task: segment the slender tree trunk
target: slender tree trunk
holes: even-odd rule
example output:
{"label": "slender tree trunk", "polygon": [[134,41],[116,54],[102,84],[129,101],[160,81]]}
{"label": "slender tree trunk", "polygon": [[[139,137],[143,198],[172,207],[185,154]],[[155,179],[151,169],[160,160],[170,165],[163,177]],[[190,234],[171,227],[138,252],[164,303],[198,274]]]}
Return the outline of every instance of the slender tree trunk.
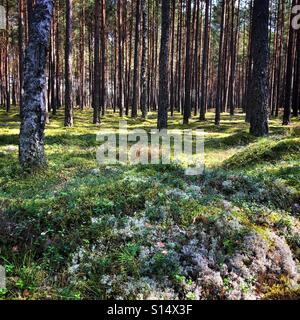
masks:
{"label": "slender tree trunk", "polygon": [[138,81],[139,61],[139,33],[140,13],[140,0],[136,0],[136,11],[135,16],[136,20],[135,29],[135,39],[134,60],[134,65],[133,86],[133,92],[132,111],[132,115],[131,113],[132,118],[136,118],[137,116],[138,102]]}
{"label": "slender tree trunk", "polygon": [[203,49],[202,60],[201,83],[201,90],[200,111],[200,121],[205,121],[206,105],[206,96],[207,88],[208,76],[207,65],[208,58],[209,36],[209,23],[210,1],[212,0],[206,0],[205,15],[204,39]]}
{"label": "slender tree trunk", "polygon": [[147,76],[148,54],[148,14],[147,5],[148,1],[146,0],[142,0],[142,14],[143,18],[142,29],[143,27],[142,34],[142,52],[141,73],[141,106],[142,116],[145,120],[146,119],[148,110],[148,106],[147,99],[148,95],[147,90]]}
{"label": "slender tree trunk", "polygon": [[57,108],[60,108],[62,104],[61,99],[61,86],[60,67],[60,44],[59,17],[59,9],[60,9],[59,5],[59,1],[58,1],[55,3],[56,7],[56,18],[57,22],[56,31],[56,41],[55,39],[56,47],[56,68],[55,72],[56,80],[56,99],[55,97]]}
{"label": "slender tree trunk", "polygon": [[6,35],[5,54],[5,98],[6,96],[5,102],[6,108],[6,112],[8,112],[10,111],[11,103],[10,91],[9,68],[9,64],[10,60],[9,55],[9,38],[10,34],[9,27],[9,18],[8,20],[9,5],[8,0],[6,0]]}
{"label": "slender tree trunk", "polygon": [[22,106],[23,96],[22,92],[23,84],[23,69],[24,57],[24,44],[23,46],[24,38],[24,0],[19,0],[19,7],[18,28],[18,37],[19,57],[19,80],[20,90],[19,95],[20,115],[22,112]]}
{"label": "slender tree trunk", "polygon": [[220,30],[219,51],[218,75],[217,84],[216,108],[215,117],[215,125],[219,125],[220,123],[220,117],[222,101],[222,79],[223,59],[224,39],[224,31],[225,13],[226,13],[225,6],[225,0],[222,0],[222,13]]}
{"label": "slender tree trunk", "polygon": [[106,0],[102,0],[102,4],[101,11],[102,12],[101,19],[101,58],[102,62],[101,67],[102,65],[101,76],[101,100],[100,98],[102,113],[104,115],[106,104],[106,87],[107,83],[106,70]]}
{"label": "slender tree trunk", "polygon": [[119,0],[118,3],[118,8],[117,13],[118,23],[118,68],[118,103],[121,117],[123,116],[124,106],[124,102],[123,81],[123,68],[124,70],[123,63],[123,47],[124,43],[123,26],[123,0]]}
{"label": "slender tree trunk", "polygon": [[295,75],[295,79],[293,89],[293,104],[292,102],[293,116],[298,118],[300,106],[300,54],[299,56],[300,48],[300,34],[298,31],[297,35],[296,44],[296,56]]}
{"label": "slender tree trunk", "polygon": [[72,0],[66,0],[66,31],[65,54],[65,127],[73,127],[73,113],[72,92],[72,32],[72,21],[73,17],[72,12],[73,7]]}
{"label": "slender tree trunk", "polygon": [[[284,125],[290,125],[291,115],[292,92],[293,67],[293,51],[294,41],[295,31],[293,28],[292,24],[293,14],[291,14],[290,21],[289,37],[288,46],[287,60],[286,75],[285,97],[284,104],[283,126]],[[296,4],[296,0],[293,0],[292,6],[294,7]]]}
{"label": "slender tree trunk", "polygon": [[235,1],[232,1],[231,12],[231,43],[230,47],[231,61],[230,78],[229,83],[229,97],[230,115],[233,116],[235,112],[234,94],[236,77],[236,50],[238,43],[237,44],[239,17],[239,12],[240,0],[238,0],[237,13],[237,18],[238,22],[235,28]]}
{"label": "slender tree trunk", "polygon": [[[200,4],[200,0],[196,0],[196,6],[195,10],[196,18],[196,27],[194,41],[195,45],[194,48],[194,60],[193,69],[194,67],[193,74],[193,89],[194,103],[193,101],[194,107],[194,115],[196,116],[198,112],[199,105],[199,101],[198,96],[199,96],[198,92],[199,88],[199,81],[198,83],[199,75],[199,52],[199,45],[201,49],[201,37],[199,42],[199,34],[201,35],[201,29],[202,25],[200,25],[200,9],[201,11]],[[202,15],[201,17],[201,24],[202,22]]]}
{"label": "slender tree trunk", "polygon": [[170,31],[170,23],[171,25],[170,16],[170,1],[162,1],[162,6],[161,29],[161,42],[159,62],[159,88],[158,111],[158,128],[159,130],[167,128],[168,120],[169,98],[169,53]]}
{"label": "slender tree trunk", "polygon": [[[57,106],[55,99],[55,36],[54,38],[55,30],[55,23],[53,23],[52,26],[50,37],[50,45],[49,64],[49,73],[50,75],[49,80],[50,102],[50,107],[54,115],[56,114],[56,110]],[[55,5],[54,7],[54,17],[55,15]]]}
{"label": "slender tree trunk", "polygon": [[100,122],[100,51],[100,0],[95,0],[94,21],[94,70],[93,93],[93,123],[95,124],[99,124]]}
{"label": "slender tree trunk", "polygon": [[172,32],[171,36],[172,40],[171,49],[171,64],[170,68],[171,74],[170,93],[170,101],[171,115],[173,118],[174,112],[175,96],[174,77],[174,61],[175,41],[175,23],[176,5],[176,1],[174,0],[172,0]]}
{"label": "slender tree trunk", "polygon": [[80,29],[80,46],[79,50],[80,58],[80,71],[79,69],[80,75],[80,91],[79,89],[80,98],[79,96],[80,101],[79,106],[80,104],[80,109],[83,110],[85,103],[85,7],[83,3],[82,6],[81,10]]}
{"label": "slender tree trunk", "polygon": [[251,0],[250,5],[250,25],[249,40],[248,38],[249,43],[248,62],[246,80],[245,104],[246,114],[245,120],[246,122],[250,122],[251,112],[251,101],[249,97],[249,90],[251,86],[252,78],[253,52],[252,47],[253,49],[252,41],[253,43],[253,36],[252,32],[253,26],[252,27],[253,21],[253,0]]}
{"label": "slender tree trunk", "polygon": [[191,0],[187,0],[187,7],[186,28],[186,50],[185,81],[185,98],[183,125],[188,125],[190,116],[191,116],[191,55],[190,51],[191,33]]}
{"label": "slender tree trunk", "polygon": [[181,91],[182,68],[182,37],[183,13],[182,15],[183,7],[183,2],[184,1],[180,0],[179,14],[178,31],[178,47],[177,49],[178,53],[178,57],[177,62],[178,60],[177,75],[177,110],[180,111],[182,110]]}

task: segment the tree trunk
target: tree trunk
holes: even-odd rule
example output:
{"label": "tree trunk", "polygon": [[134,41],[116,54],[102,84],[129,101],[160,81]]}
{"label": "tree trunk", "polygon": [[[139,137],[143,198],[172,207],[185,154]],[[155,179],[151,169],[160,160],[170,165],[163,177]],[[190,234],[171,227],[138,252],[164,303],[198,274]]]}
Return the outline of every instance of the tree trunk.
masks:
{"label": "tree trunk", "polygon": [[298,31],[296,41],[296,53],[298,53],[296,56],[295,75],[295,79],[293,89],[293,104],[292,102],[293,116],[298,118],[300,106],[300,58],[299,54],[300,50],[300,34]]}
{"label": "tree trunk", "polygon": [[253,68],[251,80],[251,85],[249,89],[249,100],[248,105],[251,106],[250,117],[250,133],[256,136],[263,136],[268,134],[268,111],[267,107],[268,101],[268,56],[269,52],[268,43],[268,33],[269,11],[269,0],[255,0],[253,9],[252,35]]}
{"label": "tree trunk", "polygon": [[47,49],[50,31],[53,7],[53,1],[49,0],[36,0],[31,19],[28,47],[27,46],[24,64],[24,90],[20,133],[19,158],[21,166],[25,169],[34,169],[45,165],[46,161],[44,150],[44,132],[46,116],[45,99],[44,92],[46,81],[45,73],[47,58]]}
{"label": "tree trunk", "polygon": [[184,125],[188,125],[190,116],[191,116],[191,60],[190,48],[191,36],[191,0],[187,0],[187,7],[186,28],[186,51],[185,82],[185,95],[184,114],[183,123]]}
{"label": "tree trunk", "polygon": [[106,75],[106,0],[102,0],[102,8],[101,13],[102,11],[101,20],[101,58],[102,62],[101,67],[102,65],[101,76],[101,95],[100,104],[102,109],[102,113],[104,116],[106,104],[106,84],[107,86],[106,80],[107,82]]}
{"label": "tree trunk", "polygon": [[[287,58],[286,77],[285,95],[284,106],[283,125],[289,125],[290,123],[291,114],[292,92],[293,67],[293,51],[294,41],[295,31],[292,25],[293,15],[291,12],[290,23],[289,35],[288,48]],[[294,7],[296,4],[296,0],[293,0],[292,6]]]}
{"label": "tree trunk", "polygon": [[118,3],[117,17],[118,21],[118,98],[119,112],[121,117],[123,116],[124,104],[123,83],[123,68],[124,70],[123,63],[123,47],[124,43],[123,26],[123,1],[119,0]]}
{"label": "tree trunk", "polygon": [[174,61],[175,41],[175,23],[176,5],[176,1],[174,0],[172,0],[172,31],[171,35],[172,39],[171,50],[171,67],[170,65],[171,73],[170,93],[170,101],[171,115],[173,118],[174,113],[175,95],[174,76]]}
{"label": "tree trunk", "polygon": [[18,28],[18,39],[19,59],[19,82],[20,88],[19,97],[20,115],[22,112],[22,104],[23,96],[22,92],[23,84],[23,71],[24,51],[24,44],[23,46],[24,39],[24,35],[23,37],[24,31],[24,0],[19,0],[19,7]]}
{"label": "tree trunk", "polygon": [[222,79],[223,59],[224,39],[224,32],[225,12],[226,14],[225,5],[225,0],[222,0],[222,13],[220,30],[219,51],[218,73],[217,82],[217,89],[216,104],[215,121],[215,125],[219,125],[220,123],[220,117],[222,101]]}
{"label": "tree trunk", "polygon": [[132,118],[136,118],[137,116],[138,102],[138,79],[139,59],[139,32],[140,12],[140,0],[136,0],[136,11],[135,16],[136,20],[135,29],[135,39],[134,60],[134,65],[133,86],[133,92],[132,111],[132,115],[131,113]]}
{"label": "tree trunk", "polygon": [[60,15],[58,14],[60,13],[59,8],[60,10],[59,4],[59,0],[56,5],[56,20],[57,20],[55,40],[56,44],[56,49],[55,47],[56,53],[56,68],[55,72],[56,80],[56,96],[55,101],[56,99],[57,108],[60,108],[62,104],[61,99],[61,86],[60,67],[60,36],[59,19]]}
{"label": "tree trunk", "polygon": [[206,0],[205,15],[204,39],[203,50],[202,60],[201,81],[201,90],[200,111],[200,121],[205,121],[206,105],[206,96],[207,88],[208,76],[207,65],[208,58],[209,36],[209,20],[210,4],[210,0]]}
{"label": "tree trunk", "polygon": [[80,62],[80,66],[79,70],[80,74],[80,84],[79,95],[80,93],[79,101],[80,108],[82,111],[85,105],[85,8],[83,3],[82,5],[81,11],[80,28],[80,45],[79,52],[80,58],[79,56]]}
{"label": "tree trunk", "polygon": [[159,130],[167,128],[168,119],[169,99],[169,52],[170,30],[170,1],[162,1],[162,6],[161,29],[161,42],[159,62],[159,88],[158,111],[158,128]]}
{"label": "tree trunk", "polygon": [[93,93],[93,123],[95,124],[99,124],[100,122],[100,52],[99,54],[100,46],[100,0],[95,0],[95,8],[94,12],[95,16],[94,27],[94,70]]}
{"label": "tree trunk", "polygon": [[253,20],[253,0],[251,0],[250,5],[250,28],[249,35],[248,39],[249,43],[248,61],[247,70],[245,89],[245,107],[246,115],[245,120],[246,122],[250,122],[251,112],[251,101],[249,97],[249,90],[251,86],[252,76],[253,58],[253,54],[252,50],[253,46],[252,44],[253,40],[252,38]]}
{"label": "tree trunk", "polygon": [[66,0],[66,31],[65,54],[65,127],[73,127],[73,115],[72,92],[72,0]]}
{"label": "tree trunk", "polygon": [[142,116],[145,120],[146,119],[148,110],[148,106],[147,99],[148,95],[147,90],[147,74],[146,69],[147,71],[148,57],[148,16],[147,5],[148,1],[147,0],[143,0],[142,3],[142,13],[143,19],[142,28],[143,26],[142,35],[142,52],[141,73],[141,106]]}

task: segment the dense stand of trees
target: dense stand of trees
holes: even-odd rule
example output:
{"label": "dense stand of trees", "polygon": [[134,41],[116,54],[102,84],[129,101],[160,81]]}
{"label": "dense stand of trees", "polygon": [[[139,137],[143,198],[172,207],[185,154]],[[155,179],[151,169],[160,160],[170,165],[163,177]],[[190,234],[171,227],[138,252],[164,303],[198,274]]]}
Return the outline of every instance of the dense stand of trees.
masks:
{"label": "dense stand of trees", "polygon": [[[200,121],[205,121],[207,111],[215,111],[215,124],[220,125],[223,113],[228,111],[232,115],[243,110],[246,115],[246,121],[250,122],[251,132],[256,135],[268,134],[268,116],[283,117],[283,125],[291,123],[291,117],[300,115],[300,39],[299,32],[290,27],[293,16],[291,7],[300,4],[300,0],[161,0],[93,0],[89,1],[67,0],[48,1],[53,8],[45,65],[45,87],[42,94],[46,111],[45,121],[51,121],[51,116],[64,106],[66,127],[73,126],[73,109],[93,108],[93,123],[99,124],[102,116],[110,109],[122,115],[146,118],[149,111],[158,111],[158,128],[167,128],[168,117],[176,111],[182,113],[184,124],[188,124],[192,115],[197,115]],[[1,32],[0,69],[0,106],[9,112],[12,104],[19,106],[22,113],[26,111],[27,90],[25,80],[28,72],[28,53],[31,44],[36,7],[47,1],[29,0],[2,0],[1,4],[7,9],[7,30]]]}

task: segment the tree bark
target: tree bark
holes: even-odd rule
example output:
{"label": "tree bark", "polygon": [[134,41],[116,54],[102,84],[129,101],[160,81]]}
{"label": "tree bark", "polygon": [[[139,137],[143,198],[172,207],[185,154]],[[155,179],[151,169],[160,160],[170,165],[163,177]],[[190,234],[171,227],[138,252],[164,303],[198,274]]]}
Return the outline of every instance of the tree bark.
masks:
{"label": "tree bark", "polygon": [[215,121],[215,125],[219,125],[220,123],[220,117],[222,101],[222,79],[223,59],[224,39],[224,32],[225,12],[226,14],[225,5],[225,0],[222,0],[222,13],[220,30],[219,51],[218,73],[217,82],[217,89],[216,104]]}
{"label": "tree bark", "polygon": [[123,58],[124,39],[123,30],[123,0],[119,0],[118,3],[117,15],[118,25],[118,98],[119,112],[121,117],[123,116],[124,106],[124,102],[123,81],[123,71],[124,73]]}
{"label": "tree bark", "polygon": [[24,53],[24,44],[23,46],[24,38],[24,0],[19,0],[19,7],[18,28],[18,39],[19,59],[19,80],[20,88],[19,97],[20,115],[22,112],[22,104],[23,96],[22,92],[23,84],[23,69]]}
{"label": "tree bark", "polygon": [[251,85],[249,89],[249,101],[248,105],[251,106],[250,117],[250,133],[256,136],[262,136],[267,135],[269,131],[268,126],[268,54],[269,56],[268,40],[269,4],[269,0],[255,0],[253,9],[252,36],[252,41],[253,63],[253,68],[251,80]]}
{"label": "tree bark", "polygon": [[136,0],[136,11],[135,16],[136,20],[135,29],[135,39],[134,60],[134,65],[133,86],[133,92],[132,111],[132,115],[131,113],[132,118],[136,118],[137,116],[138,102],[138,79],[139,59],[139,55],[138,57],[139,51],[139,33],[140,13],[140,0]]}
{"label": "tree bark", "polygon": [[72,0],[66,0],[66,32],[65,55],[65,127],[73,127],[73,114],[72,91]]}
{"label": "tree bark", "polygon": [[159,130],[167,128],[168,119],[169,99],[169,53],[170,31],[170,1],[162,1],[162,6],[161,29],[161,42],[159,62],[159,88],[158,111],[158,128]]}
{"label": "tree bark", "polygon": [[93,98],[93,123],[95,124],[99,124],[100,122],[100,52],[99,54],[100,46],[100,0],[95,0],[95,8],[94,12],[95,16],[94,27],[94,65]]}
{"label": "tree bark", "polygon": [[19,148],[19,158],[21,166],[25,169],[33,169],[44,166],[46,163],[44,148],[44,133],[46,116],[45,99],[44,92],[46,81],[45,73],[47,58],[47,49],[50,32],[51,23],[53,8],[53,1],[49,0],[36,0],[31,19],[28,47],[27,46],[24,64],[24,90],[22,111],[20,137]]}
{"label": "tree bark", "polygon": [[187,6],[186,11],[187,9],[186,24],[186,50],[185,81],[185,97],[184,112],[183,123],[184,125],[188,125],[190,116],[191,116],[191,60],[190,48],[191,36],[191,0],[187,0]]}
{"label": "tree bark", "polygon": [[212,0],[206,0],[205,15],[204,39],[203,50],[202,60],[201,81],[201,90],[200,111],[200,121],[205,121],[206,105],[206,97],[208,76],[207,65],[208,58],[209,36],[209,23],[210,1]]}
{"label": "tree bark", "polygon": [[[290,22],[289,36],[288,47],[287,59],[286,76],[285,96],[284,105],[283,125],[289,125],[291,120],[291,112],[292,94],[292,90],[293,68],[293,51],[294,41],[295,31],[292,26],[293,13],[292,15],[291,13]],[[296,4],[296,0],[293,0],[292,6],[294,7]]]}
{"label": "tree bark", "polygon": [[101,18],[101,68],[101,95],[100,104],[102,109],[102,113],[104,116],[106,104],[106,84],[107,86],[106,80],[107,82],[106,73],[106,22],[106,0],[102,0],[101,5],[101,13],[102,11]]}
{"label": "tree bark", "polygon": [[142,51],[141,72],[141,100],[140,104],[141,104],[142,117],[146,120],[148,110],[148,106],[147,99],[148,95],[147,90],[147,75],[148,53],[148,15],[147,6],[148,2],[147,0],[143,0],[142,3],[142,19],[143,17],[142,26]]}

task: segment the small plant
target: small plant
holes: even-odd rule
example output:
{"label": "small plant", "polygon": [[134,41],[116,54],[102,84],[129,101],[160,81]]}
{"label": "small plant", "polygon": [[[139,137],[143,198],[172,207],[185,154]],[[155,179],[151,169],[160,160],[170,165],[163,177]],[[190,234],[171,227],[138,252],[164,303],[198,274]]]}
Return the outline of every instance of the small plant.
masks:
{"label": "small plant", "polygon": [[193,292],[188,292],[186,296],[186,299],[192,301],[198,300],[197,299],[196,294]]}
{"label": "small plant", "polygon": [[138,274],[139,272],[139,265],[138,256],[137,258],[140,248],[139,244],[129,243],[123,248],[121,250],[117,255],[117,258],[121,271],[128,274]]}

